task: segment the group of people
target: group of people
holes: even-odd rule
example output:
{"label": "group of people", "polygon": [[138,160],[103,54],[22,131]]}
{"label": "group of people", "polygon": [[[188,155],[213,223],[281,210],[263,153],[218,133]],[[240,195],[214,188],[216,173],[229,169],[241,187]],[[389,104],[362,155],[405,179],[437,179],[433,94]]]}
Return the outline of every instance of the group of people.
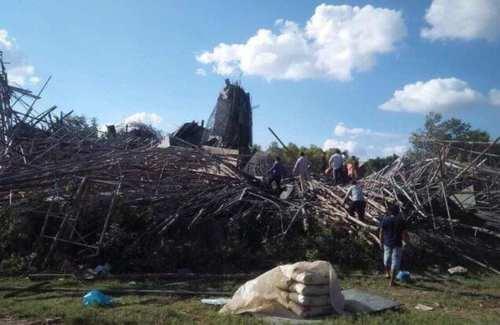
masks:
{"label": "group of people", "polygon": [[[356,180],[358,176],[359,167],[357,159],[346,160],[346,156],[338,149],[336,149],[326,163],[326,157],[324,158],[326,165],[325,175],[332,175],[332,180],[334,185],[343,184],[351,180]],[[299,156],[294,165],[292,174],[299,179],[302,189],[304,189],[306,181],[309,180],[310,176],[311,164],[304,152],[300,152]],[[278,155],[274,160],[273,166],[268,172],[270,176],[269,179],[269,184],[272,184],[274,188],[280,187],[281,181],[285,174],[285,169],[282,164],[281,159]]]}
{"label": "group of people", "polygon": [[[396,275],[400,268],[403,242],[408,242],[408,238],[404,219],[401,217],[398,205],[394,203],[388,203],[388,211],[387,215],[381,218],[379,226],[379,239],[383,252],[383,261],[387,278],[391,287],[395,284]],[[332,176],[334,185],[345,184],[347,180],[350,184],[345,196],[343,203],[345,204],[348,198],[350,199],[348,209],[349,215],[356,215],[359,221],[364,222],[366,203],[362,186],[358,180],[358,166],[355,160],[349,164],[345,164],[345,158],[337,148],[328,161],[328,166],[324,173]],[[298,178],[300,188],[302,192],[306,190],[306,184],[310,177],[310,171],[311,165],[304,152],[301,152],[295,163],[292,174]],[[269,171],[269,182],[272,188],[279,192],[281,186],[281,182],[285,174],[285,169],[281,161],[280,157],[276,157],[272,167]]]}

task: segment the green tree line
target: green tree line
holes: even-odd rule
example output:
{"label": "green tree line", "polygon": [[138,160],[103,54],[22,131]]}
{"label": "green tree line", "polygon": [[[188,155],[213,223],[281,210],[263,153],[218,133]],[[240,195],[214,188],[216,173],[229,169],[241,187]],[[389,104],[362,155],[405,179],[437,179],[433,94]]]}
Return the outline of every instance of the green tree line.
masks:
{"label": "green tree line", "polygon": [[[492,140],[488,132],[474,128],[468,123],[456,118],[444,119],[442,115],[437,113],[429,113],[426,117],[423,127],[417,130],[410,135],[409,140],[410,146],[407,154],[410,159],[417,159],[423,156],[438,156],[442,147],[434,140],[444,141],[487,142]],[[322,173],[328,167],[327,163],[329,158],[333,153],[333,149],[325,150],[315,145],[310,145],[309,147],[299,146],[293,143],[287,143],[287,150],[276,142],[272,142],[265,151],[273,157],[279,156],[286,166],[292,166],[302,151],[310,161],[312,166],[312,172],[317,173]],[[362,164],[364,169],[365,175],[378,171],[398,158],[396,154],[383,157],[377,157],[369,159]],[[486,144],[482,145],[477,143],[471,144],[464,143],[462,144],[454,144],[453,149],[448,152],[448,157],[452,159],[463,160],[470,154],[470,150],[481,150]],[[346,150],[342,153],[351,160],[358,160],[358,157],[352,156]],[[493,151],[497,154],[500,154],[500,146],[496,146]],[[260,146],[254,146],[254,150],[261,150]]]}

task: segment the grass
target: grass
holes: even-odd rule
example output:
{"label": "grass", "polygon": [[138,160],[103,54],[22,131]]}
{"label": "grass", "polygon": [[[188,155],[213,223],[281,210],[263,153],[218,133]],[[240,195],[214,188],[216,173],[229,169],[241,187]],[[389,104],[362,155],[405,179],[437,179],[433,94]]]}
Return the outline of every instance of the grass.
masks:
{"label": "grass", "polygon": [[[343,278],[341,283],[344,288],[357,288],[397,300],[403,304],[401,310],[371,315],[332,317],[325,320],[325,324],[500,324],[500,276],[480,275],[449,277],[418,277],[412,284],[404,284],[394,288],[387,287],[386,280],[378,276],[368,276],[352,274]],[[73,294],[57,292],[39,293],[26,291],[10,298],[2,298],[7,292],[1,291],[0,298],[0,322],[7,317],[36,320],[61,317],[65,324],[255,324],[262,324],[262,321],[251,316],[222,316],[218,314],[218,308],[201,304],[198,298],[187,298],[147,295],[131,295],[116,297],[118,302],[111,308],[84,307],[81,302],[81,294]],[[53,280],[49,286],[87,289],[148,288],[176,288],[201,290],[234,291],[242,283],[230,282],[208,283],[202,282],[171,284],[164,282],[139,282],[134,286],[118,281],[101,281],[90,283],[81,283],[74,280]],[[26,286],[34,284],[25,278],[0,278],[0,287],[13,286]],[[413,308],[419,303],[434,307],[433,311],[420,311]]]}

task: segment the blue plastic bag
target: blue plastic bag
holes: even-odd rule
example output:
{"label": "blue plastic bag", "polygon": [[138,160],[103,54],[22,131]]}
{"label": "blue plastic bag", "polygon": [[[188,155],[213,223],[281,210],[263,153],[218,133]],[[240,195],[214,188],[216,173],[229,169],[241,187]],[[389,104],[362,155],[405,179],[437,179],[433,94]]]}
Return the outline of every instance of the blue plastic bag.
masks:
{"label": "blue plastic bag", "polygon": [[396,277],[397,280],[403,282],[409,282],[411,278],[410,276],[410,272],[406,271],[399,271]]}
{"label": "blue plastic bag", "polygon": [[97,290],[92,290],[83,296],[83,304],[86,306],[108,306],[112,304],[112,299],[111,297],[104,294],[101,291]]}

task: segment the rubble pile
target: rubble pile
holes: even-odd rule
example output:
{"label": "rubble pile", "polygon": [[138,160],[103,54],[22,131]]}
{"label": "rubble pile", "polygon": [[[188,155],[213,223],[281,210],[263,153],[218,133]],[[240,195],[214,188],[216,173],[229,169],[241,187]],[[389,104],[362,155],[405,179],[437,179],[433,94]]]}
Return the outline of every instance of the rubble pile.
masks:
{"label": "rubble pile", "polygon": [[469,143],[461,141],[440,141],[432,139],[420,139],[434,147],[425,157],[402,157],[378,172],[368,176],[362,180],[367,203],[365,220],[360,220],[350,215],[343,203],[347,188],[341,186],[331,187],[319,181],[311,181],[316,189],[317,205],[313,207],[317,215],[334,223],[347,225],[352,232],[359,233],[360,228],[364,230],[361,234],[367,242],[373,245],[380,245],[377,235],[380,216],[386,212],[386,202],[393,202],[402,207],[402,212],[409,226],[410,232],[419,246],[431,252],[427,257],[432,256],[437,260],[446,261],[455,257],[498,273],[498,258],[500,251],[500,157],[498,154],[500,137],[489,143]]}
{"label": "rubble pile", "polygon": [[[105,137],[75,126],[70,114],[54,114],[55,106],[40,113],[33,108],[39,97],[26,90],[10,86],[3,64],[0,79],[0,216],[2,223],[14,227],[15,238],[1,246],[0,259],[13,252],[23,256],[34,256],[30,264],[38,269],[57,268],[80,264],[121,260],[128,270],[163,271],[184,266],[192,267],[225,262],[216,260],[217,256],[237,256],[240,260],[243,246],[245,254],[260,253],[264,247],[293,240],[312,231],[310,225],[324,229],[335,229],[354,239],[361,238],[372,246],[379,245],[377,235],[378,218],[385,214],[388,201],[399,202],[410,225],[411,234],[421,239],[418,243],[439,257],[450,258],[451,254],[496,272],[499,251],[500,207],[500,173],[496,142],[473,147],[457,160],[449,153],[456,149],[464,150],[464,146],[451,143],[433,143],[441,149],[438,156],[400,159],[390,166],[362,180],[367,201],[367,212],[364,221],[350,215],[344,202],[347,186],[333,186],[322,176],[312,177],[304,194],[292,178],[284,181],[295,189],[288,197],[282,198],[270,191],[264,183],[243,171],[233,157],[173,136],[182,146],[161,147],[158,135],[146,126],[137,125],[121,134],[109,131]],[[247,149],[252,142],[246,126],[251,125],[251,116],[247,118],[234,146]],[[243,97],[247,116],[250,110],[249,95]],[[240,91],[238,87],[227,84],[227,93]],[[221,94],[220,103],[229,98],[229,94]],[[331,247],[340,252],[343,247]]]}

